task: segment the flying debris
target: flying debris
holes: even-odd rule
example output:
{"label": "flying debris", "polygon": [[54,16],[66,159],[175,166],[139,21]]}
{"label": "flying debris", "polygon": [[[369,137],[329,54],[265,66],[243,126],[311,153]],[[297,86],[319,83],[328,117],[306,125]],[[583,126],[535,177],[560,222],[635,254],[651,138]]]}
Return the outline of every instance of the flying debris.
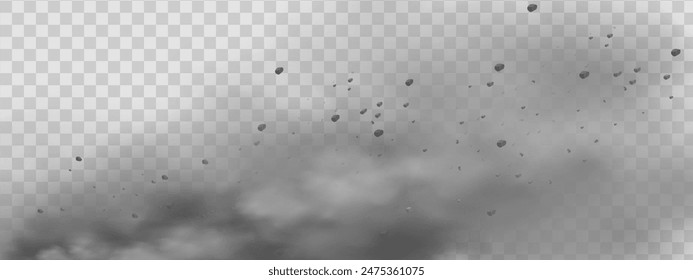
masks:
{"label": "flying debris", "polygon": [[44,211],[45,210],[39,209],[36,211],[40,214],[44,213]]}
{"label": "flying debris", "polygon": [[264,131],[266,128],[266,124],[263,123],[263,124],[258,125],[257,129],[259,129],[257,130],[261,132]]}
{"label": "flying debris", "polygon": [[501,148],[506,145],[507,141],[506,143],[506,140],[501,140],[503,139],[499,140],[498,140],[496,144],[497,144],[498,148]]}
{"label": "flying debris", "polygon": [[405,81],[405,85],[407,86],[411,86],[413,83],[413,79],[408,79]]}
{"label": "flying debris", "polygon": [[405,104],[404,102],[403,107],[406,108],[408,107],[410,103],[408,102],[406,103]]}
{"label": "flying debris", "polygon": [[641,67],[636,67],[636,69],[635,67],[633,71],[636,73],[640,72],[641,71]]}
{"label": "flying debris", "polygon": [[613,77],[619,77],[622,73],[622,71],[618,71],[620,72],[615,72],[613,75]]}
{"label": "flying debris", "polygon": [[366,113],[367,111],[367,109],[365,108],[361,110],[360,113],[362,115]]}
{"label": "flying debris", "polygon": [[607,34],[607,38],[612,38],[613,36],[613,34],[609,33],[611,34]]}
{"label": "flying debris", "polygon": [[284,68],[282,67],[277,67],[275,70],[275,74],[278,75],[280,75],[282,72],[283,74]]}
{"label": "flying debris", "polygon": [[161,179],[162,177],[162,180],[168,180],[169,179],[167,175],[162,175]]}
{"label": "flying debris", "polygon": [[381,115],[381,113],[376,113],[375,116],[375,118],[379,118]]}
{"label": "flying debris", "polygon": [[489,216],[493,216],[496,212],[496,210],[489,210],[491,211],[487,211],[487,215]]}
{"label": "flying debris", "polygon": [[136,219],[140,217],[136,214],[134,213],[130,216],[132,216],[132,218]]}
{"label": "flying debris", "polygon": [[349,83],[353,82],[353,78],[350,78],[347,80],[348,82]]}
{"label": "flying debris", "polygon": [[538,6],[535,4],[530,4],[527,6],[527,10],[530,12],[535,12],[533,11],[537,10]]}
{"label": "flying debris", "polygon": [[331,119],[333,122],[337,122],[339,120],[340,116],[336,114],[332,116]]}
{"label": "flying debris", "polygon": [[376,104],[378,106],[376,107],[381,107],[383,104],[383,102],[381,101]]}
{"label": "flying debris", "polygon": [[681,50],[679,49],[672,49],[671,54],[671,55],[675,57],[679,55],[681,52]]}
{"label": "flying debris", "polygon": [[590,73],[587,71],[582,71],[579,73],[579,77],[582,79],[587,79],[585,78],[589,77]]}
{"label": "flying debris", "polygon": [[382,129],[378,129],[374,131],[374,135],[377,137],[379,137],[383,135],[384,131]]}
{"label": "flying debris", "polygon": [[203,159],[202,162],[203,165],[208,165],[209,163],[207,159]]}
{"label": "flying debris", "polygon": [[636,80],[630,80],[629,83],[630,85],[634,85],[636,82]]}
{"label": "flying debris", "polygon": [[667,80],[671,77],[670,74],[665,74],[663,77],[664,80]]}
{"label": "flying debris", "polygon": [[592,36],[589,36],[588,39],[591,40],[595,37]]}
{"label": "flying debris", "polygon": [[496,64],[494,67],[495,71],[499,72],[503,70],[505,66],[504,64],[500,63]]}
{"label": "flying debris", "polygon": [[487,87],[492,87],[494,84],[494,82],[489,82],[485,85],[487,85]]}
{"label": "flying debris", "polygon": [[76,159],[76,161],[81,162],[82,161],[82,157],[78,156],[74,159]]}

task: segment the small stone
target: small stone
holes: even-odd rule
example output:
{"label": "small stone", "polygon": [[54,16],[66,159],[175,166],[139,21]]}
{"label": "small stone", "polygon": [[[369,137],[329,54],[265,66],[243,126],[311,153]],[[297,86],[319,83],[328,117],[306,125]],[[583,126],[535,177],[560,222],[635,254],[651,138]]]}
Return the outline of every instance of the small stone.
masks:
{"label": "small stone", "polygon": [[209,163],[207,159],[203,159],[202,162],[203,166],[204,165],[210,164]]}
{"label": "small stone", "polygon": [[162,180],[168,180],[169,179],[167,175],[162,175],[161,179],[162,177]]}
{"label": "small stone", "polygon": [[82,161],[82,157],[78,156],[74,159],[76,159],[76,161],[81,162]]}
{"label": "small stone", "polygon": [[593,39],[593,36],[589,36],[588,39],[591,40]]}
{"label": "small stone", "polygon": [[523,111],[526,107],[527,106],[521,106],[521,108]]}
{"label": "small stone", "polygon": [[613,37],[613,34],[609,33],[611,34],[607,34],[607,38],[609,38],[609,39]]}
{"label": "small stone", "polygon": [[587,71],[582,71],[579,73],[579,77],[582,79],[587,79],[585,78],[589,77],[590,73]]}
{"label": "small stone", "polygon": [[44,211],[45,210],[39,209],[36,211],[40,214],[44,213]]}
{"label": "small stone", "polygon": [[411,104],[407,102],[408,103],[404,103],[403,106],[405,108],[406,108]]}
{"label": "small stone", "polygon": [[672,49],[671,54],[671,55],[675,57],[679,55],[681,52],[681,50],[679,49]]}
{"label": "small stone", "polygon": [[130,216],[132,216],[132,218],[136,219],[140,217],[136,214],[134,213]]}
{"label": "small stone", "polygon": [[486,86],[487,84],[487,87],[492,87],[494,84],[494,82],[487,82]]}
{"label": "small stone", "polygon": [[530,12],[535,12],[533,11],[537,10],[538,6],[535,4],[530,4],[527,6],[527,10]]}
{"label": "small stone", "polygon": [[499,63],[494,66],[494,70],[498,72],[502,71],[504,69],[505,65],[501,63]]}
{"label": "small stone", "polygon": [[367,109],[365,108],[361,110],[360,113],[362,115],[366,113],[367,111]]}
{"label": "small stone", "polygon": [[340,118],[340,116],[336,114],[332,116],[331,119],[333,122],[337,122]]}
{"label": "small stone", "polygon": [[257,128],[259,132],[260,131],[261,132],[265,130],[266,128],[266,124],[262,123],[264,124],[259,124]]}
{"label": "small stone", "polygon": [[634,85],[636,82],[636,80],[630,80],[629,83],[630,85]]}
{"label": "small stone", "polygon": [[636,69],[635,67],[633,71],[636,73],[640,72],[641,71],[641,67],[636,67]]}
{"label": "small stone", "polygon": [[374,135],[377,137],[379,137],[383,135],[384,131],[382,129],[378,129],[374,131]]}
{"label": "small stone", "polygon": [[498,139],[497,144],[496,142],[498,148],[501,148],[507,144],[507,141],[505,140],[501,140],[503,139],[499,140]]}
{"label": "small stone", "polygon": [[407,86],[411,86],[413,83],[413,79],[408,79],[405,81],[405,85]]}
{"label": "small stone", "polygon": [[620,72],[615,72],[613,75],[613,77],[619,77],[622,73],[622,71],[618,71]]}
{"label": "small stone", "polygon": [[496,210],[489,210],[491,211],[487,211],[487,215],[489,216],[493,216],[496,212]]}
{"label": "small stone", "polygon": [[347,80],[348,82],[349,83],[353,82],[353,78],[350,78]]}
{"label": "small stone", "polygon": [[379,118],[381,115],[381,113],[376,113],[375,116],[375,118]]}
{"label": "small stone", "polygon": [[284,70],[284,68],[282,67],[277,67],[275,70],[275,74],[278,75],[280,75]]}
{"label": "small stone", "polygon": [[664,80],[666,80],[670,79],[671,75],[670,77],[670,74],[665,74],[663,77]]}
{"label": "small stone", "polygon": [[669,99],[672,100],[673,98],[673,96],[670,96]]}
{"label": "small stone", "polygon": [[428,149],[423,149],[422,151],[425,153],[425,151],[426,153]]}
{"label": "small stone", "polygon": [[383,104],[383,102],[381,101],[376,104],[377,107],[381,107]]}

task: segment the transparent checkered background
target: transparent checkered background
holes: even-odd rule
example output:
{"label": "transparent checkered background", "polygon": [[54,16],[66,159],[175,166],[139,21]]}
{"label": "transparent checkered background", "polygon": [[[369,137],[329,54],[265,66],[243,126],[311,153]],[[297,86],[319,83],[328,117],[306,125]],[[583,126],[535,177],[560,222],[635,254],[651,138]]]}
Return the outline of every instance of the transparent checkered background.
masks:
{"label": "transparent checkered background", "polygon": [[[525,113],[528,120],[536,117],[532,113],[583,107],[581,113],[554,115],[555,129],[573,136],[571,144],[588,143],[600,136],[598,151],[614,156],[597,178],[584,178],[588,182],[630,186],[608,195],[592,194],[589,205],[574,205],[566,194],[566,208],[575,212],[575,220],[546,220],[538,230],[487,237],[488,242],[464,247],[467,252],[449,258],[691,258],[693,234],[690,182],[693,168],[692,127],[686,123],[693,104],[686,98],[693,80],[689,74],[693,32],[693,3],[684,1],[157,1],[0,1],[0,228],[6,233],[18,230],[42,208],[44,215],[79,214],[90,207],[136,209],[145,194],[171,192],[199,181],[210,186],[225,186],[244,162],[236,160],[250,154],[273,153],[273,146],[287,145],[302,149],[323,145],[369,144],[372,139],[347,139],[352,132],[368,133],[383,127],[389,135],[406,135],[415,118],[418,133],[432,133],[425,125],[463,116],[472,119],[499,105],[497,94],[524,100],[538,110]],[[575,68],[588,67],[593,75],[584,83],[576,78]],[[565,89],[538,86],[550,79],[564,79]],[[327,120],[336,111],[342,115],[337,126],[328,121],[316,126],[316,120]],[[546,101],[545,94],[567,94],[562,102]],[[418,108],[415,114],[400,109],[405,101]],[[502,75],[491,71],[496,62],[506,63]],[[370,125],[371,115],[381,111],[383,121]],[[525,9],[530,2],[540,6],[533,14]],[[256,133],[259,123],[267,123],[266,133]],[[672,48],[682,48],[682,55],[671,57]],[[273,74],[277,65],[285,68],[283,75]],[[356,112],[365,107],[369,108],[366,118]],[[623,76],[614,79],[610,73],[623,70]],[[409,88],[403,84],[409,77],[416,82]],[[613,212],[630,219],[611,219]],[[386,101],[382,108],[372,106],[381,99]],[[632,73],[635,66],[643,67],[641,73]],[[541,74],[549,67],[554,76]],[[257,140],[264,149],[254,149]],[[494,87],[484,85],[493,79]],[[638,78],[633,86],[626,82]]]}

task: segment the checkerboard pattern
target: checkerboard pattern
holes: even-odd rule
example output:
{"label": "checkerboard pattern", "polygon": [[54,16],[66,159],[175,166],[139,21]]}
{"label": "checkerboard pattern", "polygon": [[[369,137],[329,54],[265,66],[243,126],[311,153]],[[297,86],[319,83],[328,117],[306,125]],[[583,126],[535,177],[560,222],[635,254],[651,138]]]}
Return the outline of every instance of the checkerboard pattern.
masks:
{"label": "checkerboard pattern", "polygon": [[[278,146],[291,146],[296,151],[331,145],[369,145],[378,140],[368,138],[352,139],[353,133],[372,134],[375,129],[384,129],[386,140],[413,133],[434,134],[433,124],[473,121],[483,115],[487,121],[522,128],[529,122],[563,135],[560,151],[587,145],[604,161],[596,177],[584,178],[582,184],[607,185],[596,193],[580,190],[555,195],[573,219],[545,219],[539,226],[501,234],[472,233],[482,243],[450,245],[460,250],[450,258],[515,259],[533,258],[680,259],[693,257],[693,194],[688,183],[693,180],[693,121],[688,115],[693,104],[687,97],[693,84],[692,69],[693,5],[690,1],[263,1],[6,1],[0,1],[0,236],[22,230],[28,217],[89,214],[89,210],[137,212],[147,195],[177,191],[193,185],[219,189],[234,183],[248,156],[286,156]],[[483,125],[468,122],[467,132],[483,134]],[[520,120],[507,112],[525,105]],[[492,70],[496,62],[506,65],[502,72]],[[581,80],[577,74],[586,69],[591,77]],[[533,13],[526,9],[530,2],[539,6]],[[669,54],[674,47],[683,50],[677,57]],[[329,121],[333,114],[341,115],[338,123]],[[276,66],[285,68],[281,75],[274,74]],[[405,102],[416,110],[401,110]],[[409,77],[415,81],[411,87],[404,84]]]}

